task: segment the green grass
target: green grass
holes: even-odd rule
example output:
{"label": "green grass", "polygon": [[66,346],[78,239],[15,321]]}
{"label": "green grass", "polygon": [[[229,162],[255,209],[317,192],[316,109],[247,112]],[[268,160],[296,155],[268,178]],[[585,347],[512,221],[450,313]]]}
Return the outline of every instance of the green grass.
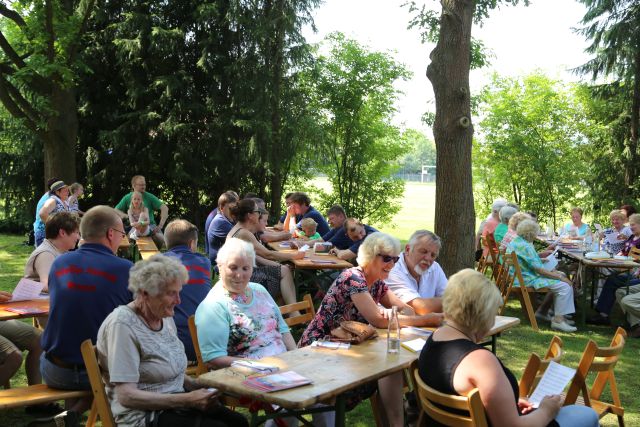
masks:
{"label": "green grass", "polygon": [[[499,338],[497,352],[502,361],[519,377],[531,352],[544,353],[552,336],[557,333],[543,325],[539,332],[534,332],[520,310],[519,303],[511,301],[504,315],[519,317],[522,321],[521,325],[506,332]],[[389,226],[380,228],[406,241],[415,229],[423,228],[433,229],[435,188],[433,184],[408,183],[407,185],[402,209]],[[638,378],[640,378],[640,363],[637,362],[640,350],[640,340],[630,338],[615,369],[621,399],[626,411],[625,419],[628,426],[640,425],[640,393],[638,393]],[[0,290],[12,290],[23,273],[24,265],[31,249],[21,244],[24,238],[20,236],[0,235]],[[571,334],[558,333],[564,341],[565,357],[562,363],[568,366],[576,367],[582,352],[588,340],[593,339],[600,345],[607,345],[613,336],[614,328],[600,327],[582,327],[577,333]],[[370,403],[366,400],[348,414],[347,424],[356,427],[373,426]],[[20,408],[16,410],[0,412],[0,426],[23,426],[31,420]],[[27,383],[22,369],[12,381],[12,386],[20,386]],[[602,420],[603,426],[616,426],[617,422],[614,416],[609,415]],[[613,317],[614,321],[622,321],[622,316],[616,307]]]}

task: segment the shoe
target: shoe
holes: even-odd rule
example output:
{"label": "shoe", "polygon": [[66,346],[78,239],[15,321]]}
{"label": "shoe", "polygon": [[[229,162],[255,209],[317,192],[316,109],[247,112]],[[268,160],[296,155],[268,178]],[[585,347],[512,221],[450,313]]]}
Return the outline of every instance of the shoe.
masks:
{"label": "shoe", "polygon": [[30,415],[43,416],[52,416],[60,413],[65,410],[61,406],[56,403],[50,402],[52,403],[46,403],[35,405],[27,406],[25,409],[25,413]]}
{"label": "shoe", "polygon": [[585,320],[587,324],[596,325],[602,325],[606,326],[610,325],[610,321],[609,316],[604,316],[600,314],[597,314]]}
{"label": "shoe", "polygon": [[553,319],[547,314],[541,313],[543,312],[536,311],[535,314],[536,319],[540,321],[544,321],[549,322]]}
{"label": "shoe", "polygon": [[80,427],[81,415],[74,411],[64,411],[52,417],[36,419],[28,424],[29,427]]}
{"label": "shoe", "polygon": [[628,336],[632,338],[640,338],[640,324],[636,324],[630,328],[630,332],[629,332]]}
{"label": "shoe", "polygon": [[565,316],[565,322],[571,326],[575,326],[575,321]]}
{"label": "shoe", "polygon": [[551,321],[551,327],[552,329],[564,332],[573,332],[577,331],[577,327],[569,325],[566,321],[558,322]]}

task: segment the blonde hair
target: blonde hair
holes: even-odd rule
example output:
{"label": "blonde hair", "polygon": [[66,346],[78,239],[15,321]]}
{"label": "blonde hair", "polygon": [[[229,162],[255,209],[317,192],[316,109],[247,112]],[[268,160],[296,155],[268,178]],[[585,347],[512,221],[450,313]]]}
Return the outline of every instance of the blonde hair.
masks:
{"label": "blonde hair", "polygon": [[631,214],[628,219],[629,223],[632,223],[640,225],[640,214]]}
{"label": "blonde hair", "polygon": [[532,219],[532,217],[528,214],[524,212],[516,212],[510,219],[508,224],[508,228],[514,230],[514,232],[517,228],[518,224],[522,221],[526,219]]}
{"label": "blonde hair", "polygon": [[444,292],[442,301],[445,318],[453,321],[471,334],[485,334],[492,326],[499,308],[503,301],[498,289],[490,280],[481,273],[472,269],[464,269],[450,277]]}
{"label": "blonde hair", "polygon": [[315,229],[317,226],[317,222],[313,219],[309,217],[308,217],[301,220],[300,223],[301,228],[309,228],[313,227]]}
{"label": "blonde hair", "polygon": [[539,224],[531,219],[526,219],[518,224],[516,231],[518,235],[529,242],[532,242],[540,231],[540,227]]}
{"label": "blonde hair", "polygon": [[145,206],[144,203],[144,199],[141,192],[137,191],[133,191],[130,199],[129,210],[133,210],[133,202],[134,196],[139,195],[142,203],[141,204],[141,208],[143,211]]}
{"label": "blonde hair", "polygon": [[610,218],[617,218],[623,221],[627,220],[626,219],[626,215],[623,211],[618,209],[613,209],[610,214]]}
{"label": "blonde hair", "polygon": [[583,209],[579,207],[575,207],[571,209],[570,212],[572,215],[575,212],[580,214],[581,218],[583,215]]}
{"label": "blonde hair", "polygon": [[387,234],[379,232],[374,232],[376,233],[369,234],[359,248],[357,256],[357,262],[359,266],[364,267],[367,265],[379,254],[398,256],[401,251],[401,246],[400,241],[396,238]]}

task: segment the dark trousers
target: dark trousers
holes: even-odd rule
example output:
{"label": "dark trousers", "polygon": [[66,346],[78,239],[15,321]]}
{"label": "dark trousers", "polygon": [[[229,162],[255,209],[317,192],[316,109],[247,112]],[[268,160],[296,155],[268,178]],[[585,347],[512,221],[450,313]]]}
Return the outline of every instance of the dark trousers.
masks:
{"label": "dark trousers", "polygon": [[219,406],[205,413],[194,409],[180,409],[159,411],[155,413],[156,417],[152,422],[147,421],[147,427],[228,427],[248,427],[248,421],[243,415],[223,406]]}
{"label": "dark trousers", "polygon": [[634,278],[628,273],[624,273],[622,274],[612,275],[607,278],[605,282],[597,303],[596,308],[597,312],[609,315],[611,312],[614,304],[616,300],[615,296],[616,290],[623,286],[640,284],[640,279]]}

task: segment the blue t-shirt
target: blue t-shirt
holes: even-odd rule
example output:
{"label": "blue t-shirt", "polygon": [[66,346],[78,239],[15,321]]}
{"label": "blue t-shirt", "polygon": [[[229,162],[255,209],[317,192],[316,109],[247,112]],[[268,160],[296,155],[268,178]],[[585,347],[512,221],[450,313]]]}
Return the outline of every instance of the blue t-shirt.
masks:
{"label": "blue t-shirt", "polygon": [[41,343],[43,350],[70,364],[84,364],[79,347],[85,339],[90,339],[95,343],[99,328],[104,320],[116,307],[129,303],[132,299],[132,295],[127,288],[130,268],[134,265],[128,260],[115,256],[108,247],[101,244],[85,243],[77,250],[63,254],[55,259],[50,270],[48,282],[50,299],[49,320],[41,339]]}
{"label": "blue t-shirt", "polygon": [[46,192],[40,199],[37,204],[35,217],[35,221],[33,225],[35,233],[39,230],[44,231],[45,225],[43,221],[41,219],[39,213],[42,208],[50,196],[50,192]]}
{"label": "blue t-shirt", "polygon": [[218,208],[214,208],[208,215],[205,222],[204,229],[203,229],[205,237],[204,242],[205,254],[209,256],[209,250],[208,231],[211,223],[218,212]]}
{"label": "blue t-shirt", "polygon": [[[339,227],[333,236],[329,239],[324,239],[324,240],[332,243],[337,249],[344,250],[348,249],[357,255],[360,244],[365,240],[363,239],[354,241],[348,237],[344,227]],[[378,230],[368,225],[364,225],[365,233],[365,238],[370,234],[378,231]]]}
{"label": "blue t-shirt", "polygon": [[312,218],[317,224],[316,231],[322,236],[329,232],[330,228],[324,217],[323,217],[321,213],[311,206],[309,208],[305,214],[299,219],[297,219],[297,227],[300,228],[300,221],[305,218]]}
{"label": "blue t-shirt", "polygon": [[233,228],[233,223],[221,213],[219,211],[212,221],[207,232],[207,236],[209,247],[209,258],[211,263],[215,263],[218,251],[224,244],[229,231]]}
{"label": "blue t-shirt", "polygon": [[188,325],[188,318],[195,313],[198,306],[207,295],[212,286],[211,283],[211,264],[208,258],[201,254],[192,252],[186,245],[175,246],[163,255],[175,258],[181,262],[188,271],[189,277],[187,283],[183,285],[180,295],[181,303],[174,308],[174,321],[176,325],[178,337],[183,343],[188,360],[195,361],[196,357]]}

